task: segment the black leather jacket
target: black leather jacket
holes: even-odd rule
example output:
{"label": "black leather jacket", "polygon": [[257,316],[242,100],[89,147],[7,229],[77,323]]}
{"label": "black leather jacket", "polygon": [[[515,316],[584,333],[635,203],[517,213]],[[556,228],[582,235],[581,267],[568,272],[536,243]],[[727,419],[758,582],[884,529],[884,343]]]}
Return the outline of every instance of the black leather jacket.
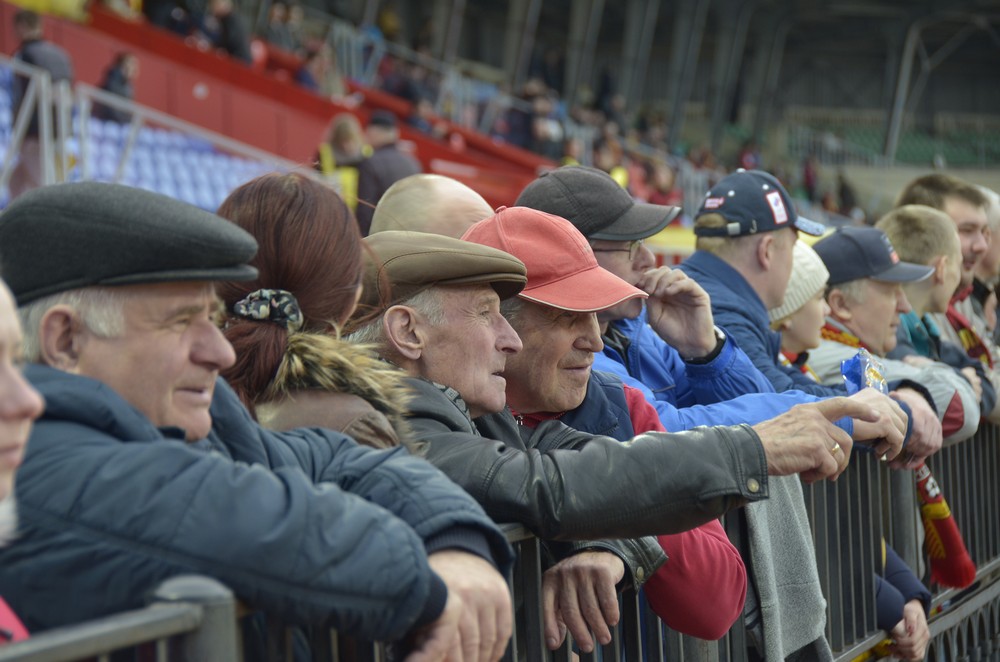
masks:
{"label": "black leather jacket", "polygon": [[425,443],[425,457],[471,494],[496,522],[519,522],[545,540],[586,540],[604,538],[631,538],[688,531],[735,508],[768,496],[766,457],[758,436],[749,426],[702,428],[676,433],[644,433],[628,443],[575,431],[556,421],[546,421],[533,430],[518,425],[509,411],[477,418],[474,427],[465,404],[455,391],[418,378],[408,380],[417,395],[409,404],[413,437]]}

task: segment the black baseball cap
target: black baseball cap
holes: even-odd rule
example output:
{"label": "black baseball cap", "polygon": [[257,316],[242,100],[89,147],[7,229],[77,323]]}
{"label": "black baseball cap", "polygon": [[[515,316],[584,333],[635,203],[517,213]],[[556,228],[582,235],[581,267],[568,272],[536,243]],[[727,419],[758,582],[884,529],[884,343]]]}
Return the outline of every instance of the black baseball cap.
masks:
{"label": "black baseball cap", "polygon": [[695,236],[711,236],[734,237],[778,230],[791,227],[814,236],[820,236],[827,230],[822,224],[798,216],[793,202],[781,183],[772,175],[764,171],[739,169],[719,181],[706,195],[695,218],[711,213],[719,214],[730,222],[720,227],[694,227]]}
{"label": "black baseball cap", "polygon": [[822,259],[830,274],[828,284],[836,285],[859,279],[866,278],[889,282],[917,282],[928,278],[934,271],[934,267],[901,261],[885,233],[875,227],[843,227],[816,243],[813,247]]}
{"label": "black baseball cap", "polygon": [[514,205],[520,207],[525,207],[559,216],[569,221],[588,239],[619,241],[629,241],[647,238],[659,232],[682,212],[679,207],[637,203],[628,192],[606,173],[598,169],[584,166],[564,166],[542,174],[522,191]]}

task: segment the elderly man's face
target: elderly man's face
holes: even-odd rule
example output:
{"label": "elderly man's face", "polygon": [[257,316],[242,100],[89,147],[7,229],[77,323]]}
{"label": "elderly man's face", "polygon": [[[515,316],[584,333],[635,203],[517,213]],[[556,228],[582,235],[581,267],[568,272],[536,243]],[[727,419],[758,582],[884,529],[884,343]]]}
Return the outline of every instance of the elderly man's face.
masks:
{"label": "elderly man's face", "polygon": [[[595,240],[591,240],[591,245],[599,265],[633,286],[637,287],[646,271],[656,266],[655,255],[642,242]],[[642,312],[643,298],[632,298],[598,314],[601,320],[614,321],[622,319],[634,319]]]}
{"label": "elderly man's face", "polygon": [[204,438],[211,429],[210,408],[216,379],[221,369],[231,366],[235,360],[234,351],[217,326],[219,303],[212,284],[203,282],[127,286],[130,295],[124,305],[124,330],[118,338],[101,338],[85,330],[74,372],[97,379],[108,385],[144,414],[158,427],[177,427],[185,430],[187,441]]}
{"label": "elderly man's face", "polygon": [[524,351],[508,360],[506,375],[508,404],[516,411],[524,414],[536,412],[564,412],[578,407],[584,400],[595,353],[603,349],[596,313],[581,313],[565,311],[526,301],[514,319],[514,325],[524,344]]}
{"label": "elderly man's face", "polygon": [[896,331],[900,322],[900,314],[908,312],[911,308],[900,283],[895,283],[866,279],[864,287],[864,296],[862,302],[850,302],[848,305],[852,319],[844,324],[867,347],[878,356],[884,356],[895,347],[897,342]]}
{"label": "elderly man's face", "polygon": [[501,411],[506,403],[504,371],[509,358],[523,348],[520,339],[499,311],[499,297],[489,284],[439,287],[437,291],[444,318],[440,324],[425,324],[426,334],[420,369],[421,376],[455,389],[467,404],[473,417]]}
{"label": "elderly man's face", "polygon": [[43,401],[39,394],[27,383],[21,372],[21,331],[11,295],[5,285],[0,284],[0,499],[6,498],[12,491],[15,470],[20,464],[32,423],[43,411]]}

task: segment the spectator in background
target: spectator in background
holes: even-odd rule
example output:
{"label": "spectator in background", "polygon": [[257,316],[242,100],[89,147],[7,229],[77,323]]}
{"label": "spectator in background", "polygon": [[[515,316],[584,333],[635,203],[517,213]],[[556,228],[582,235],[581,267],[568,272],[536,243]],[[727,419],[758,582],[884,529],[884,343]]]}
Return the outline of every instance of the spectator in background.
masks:
{"label": "spectator in background", "polygon": [[288,16],[288,7],[284,2],[276,1],[271,4],[268,13],[268,21],[265,33],[265,38],[269,44],[285,51],[293,53],[296,49],[296,45],[292,37],[287,24]]}
{"label": "spectator in background", "polygon": [[294,1],[288,5],[287,12],[287,16],[285,24],[291,40],[292,52],[300,52],[306,42],[306,36],[304,30],[304,9],[300,2]]}
{"label": "spectator in background", "polygon": [[381,198],[391,185],[399,180],[422,171],[422,167],[418,161],[398,148],[399,131],[396,116],[388,111],[378,110],[373,112],[366,128],[368,143],[373,150],[372,155],[363,161],[358,167],[358,204],[356,210],[356,216],[362,236],[368,236],[375,207]]}
{"label": "spectator in background", "polygon": [[[676,185],[676,172],[668,163],[656,161],[649,164],[651,189],[648,200],[650,204],[681,207],[683,203],[683,193]],[[679,224],[681,216],[677,216],[671,224]]]}
{"label": "spectator in background", "polygon": [[[139,73],[139,60],[134,54],[127,52],[121,52],[116,57],[105,73],[104,78],[100,86],[102,90],[122,97],[130,101],[134,98],[133,82]],[[100,119],[124,124],[132,120],[130,111],[115,108],[99,103],[95,103],[93,111],[94,116]]]}
{"label": "spectator in background", "polygon": [[209,7],[209,15],[206,22],[211,33],[210,41],[213,47],[223,50],[232,57],[248,64],[252,64],[252,56],[250,46],[250,35],[246,20],[234,5],[233,0],[210,0]]}
{"label": "spectator in background", "polygon": [[[14,14],[14,30],[21,43],[14,55],[14,59],[47,70],[54,84],[64,82],[71,83],[73,78],[73,66],[69,55],[65,50],[43,38],[42,17],[34,11],[23,9]],[[40,186],[43,181],[41,148],[39,138],[39,110],[36,105],[20,149],[18,162],[11,176],[9,185],[10,199],[14,199],[26,191]],[[28,81],[24,76],[16,75],[13,80],[12,91],[12,101],[14,117],[20,112]],[[42,109],[47,113],[51,109]]]}
{"label": "spectator in background", "polygon": [[997,307],[997,285],[1000,278],[1000,196],[994,191],[983,187],[979,187],[988,200],[987,212],[989,232],[989,247],[976,266],[970,305],[975,319],[981,319],[986,334],[991,336],[994,344],[998,342]]}
{"label": "spectator in background", "polygon": [[430,98],[422,95],[413,106],[412,112],[407,119],[408,125],[427,135],[441,140],[447,133],[447,126],[436,119],[434,104]]}
{"label": "spectator in background", "polygon": [[[328,131],[326,141],[320,146],[328,148],[331,167],[355,167],[360,164],[365,157],[364,150],[366,146],[361,125],[356,116],[350,113],[338,113],[332,120]],[[321,170],[326,173],[328,169],[324,166]],[[323,159],[322,153],[320,159],[322,163]]]}
{"label": "spectator in background", "polygon": [[754,140],[750,139],[744,142],[738,157],[738,167],[747,170],[757,169],[761,167],[761,157],[758,145]]}

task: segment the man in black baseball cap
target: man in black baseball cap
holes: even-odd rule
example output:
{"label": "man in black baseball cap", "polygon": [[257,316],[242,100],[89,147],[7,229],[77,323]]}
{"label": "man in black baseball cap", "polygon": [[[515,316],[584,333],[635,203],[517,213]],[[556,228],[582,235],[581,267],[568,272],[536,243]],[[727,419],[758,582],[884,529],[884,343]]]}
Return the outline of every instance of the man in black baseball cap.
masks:
{"label": "man in black baseball cap", "polygon": [[[422,627],[420,645],[434,660],[452,651],[463,609],[468,646],[482,646],[483,659],[498,659],[510,633],[510,602],[505,580],[495,567],[509,568],[513,557],[505,538],[473,500],[430,465],[403,452],[365,450],[340,433],[318,430],[272,433],[258,426],[218,374],[235,360],[233,350],[219,329],[214,281],[254,278],[255,239],[227,220],[158,194],[123,186],[85,182],[36,189],[16,199],[0,217],[0,270],[17,298],[25,328],[26,376],[46,400],[46,412],[34,427],[16,484],[23,526],[17,545],[0,550],[0,584],[30,630],[40,630],[135,608],[160,581],[177,574],[198,573],[217,578],[246,602],[292,624],[348,626],[360,638],[395,641]],[[467,590],[469,574],[482,580],[484,589]]]}

